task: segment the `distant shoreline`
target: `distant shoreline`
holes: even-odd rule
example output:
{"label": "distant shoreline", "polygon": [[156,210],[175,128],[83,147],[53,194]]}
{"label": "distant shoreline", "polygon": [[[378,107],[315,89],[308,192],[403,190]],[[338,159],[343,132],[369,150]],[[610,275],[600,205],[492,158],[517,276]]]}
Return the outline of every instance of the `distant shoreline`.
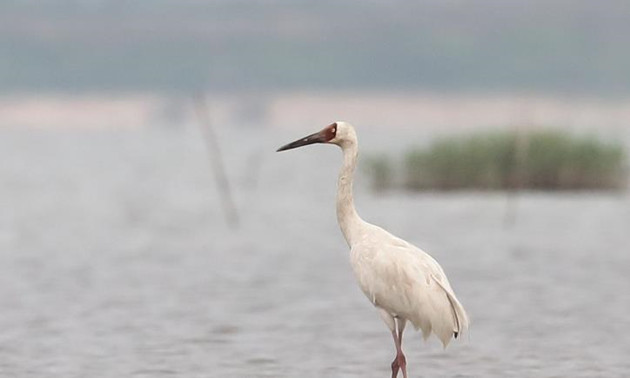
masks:
{"label": "distant shoreline", "polygon": [[[214,122],[230,126],[251,125],[266,127],[290,128],[307,123],[314,125],[324,124],[334,119],[345,119],[364,127],[410,129],[420,127],[431,133],[465,132],[482,128],[553,127],[579,132],[592,132],[630,139],[630,98],[607,99],[594,97],[515,94],[457,94],[422,92],[356,92],[289,91],[266,94],[256,93],[206,94]],[[165,125],[176,126],[195,122],[191,106],[191,97],[163,95],[144,92],[115,94],[117,93],[94,93],[86,94],[60,93],[0,95],[0,127],[93,129],[112,128],[141,128]]]}

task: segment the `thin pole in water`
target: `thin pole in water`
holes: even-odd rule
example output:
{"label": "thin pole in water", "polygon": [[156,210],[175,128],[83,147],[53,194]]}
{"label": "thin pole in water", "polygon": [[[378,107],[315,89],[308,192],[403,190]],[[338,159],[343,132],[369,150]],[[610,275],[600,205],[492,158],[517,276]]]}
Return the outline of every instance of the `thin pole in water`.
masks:
{"label": "thin pole in water", "polygon": [[526,162],[530,143],[529,134],[523,127],[525,126],[516,128],[515,134],[513,164],[513,171],[514,176],[510,178],[512,181],[507,189],[506,210],[504,218],[504,227],[511,227],[516,223],[517,215],[517,197],[525,184],[527,172],[526,171]]}
{"label": "thin pole in water", "polygon": [[201,92],[193,97],[195,107],[200,126],[211,162],[215,179],[226,219],[229,226],[233,228],[238,228],[239,224],[239,218],[237,209],[233,200],[228,179],[224,165],[220,148],[220,144],[211,121],[205,97]]}

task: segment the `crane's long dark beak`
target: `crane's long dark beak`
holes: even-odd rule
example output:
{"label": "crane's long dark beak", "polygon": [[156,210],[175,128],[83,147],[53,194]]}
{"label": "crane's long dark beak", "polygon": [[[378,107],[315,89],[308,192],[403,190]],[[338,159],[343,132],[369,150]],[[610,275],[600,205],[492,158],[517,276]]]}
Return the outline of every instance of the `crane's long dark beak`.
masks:
{"label": "crane's long dark beak", "polygon": [[283,151],[311,144],[318,143],[324,143],[327,141],[326,136],[322,131],[315,133],[307,136],[285,145],[276,150],[278,152]]}

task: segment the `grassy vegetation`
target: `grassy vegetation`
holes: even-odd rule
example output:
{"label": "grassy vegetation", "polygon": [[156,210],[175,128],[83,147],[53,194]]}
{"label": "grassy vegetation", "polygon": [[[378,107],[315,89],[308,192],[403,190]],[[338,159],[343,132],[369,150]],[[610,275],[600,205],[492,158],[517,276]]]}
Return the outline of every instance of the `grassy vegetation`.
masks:
{"label": "grassy vegetation", "polygon": [[463,137],[454,137],[439,139],[426,148],[414,148],[405,154],[401,172],[391,169],[394,165],[387,156],[373,156],[368,160],[374,188],[381,190],[394,186],[397,173],[402,173],[402,185],[409,190],[447,190],[464,189],[487,190],[529,189],[534,190],[605,190],[625,188],[628,181],[625,151],[620,144],[603,142],[593,137],[577,137],[556,131],[537,131],[524,134],[513,132],[492,132]]}

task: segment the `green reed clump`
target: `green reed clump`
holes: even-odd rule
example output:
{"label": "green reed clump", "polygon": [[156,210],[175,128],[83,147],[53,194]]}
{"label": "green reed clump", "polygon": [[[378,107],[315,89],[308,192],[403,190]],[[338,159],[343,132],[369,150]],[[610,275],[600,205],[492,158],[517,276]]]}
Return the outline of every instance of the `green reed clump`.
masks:
{"label": "green reed clump", "polygon": [[404,182],[406,188],[417,190],[424,189],[436,189],[445,190],[463,188],[497,189],[505,186],[513,165],[515,140],[514,136],[506,133],[476,135],[465,139],[455,138],[446,138],[438,140],[425,149],[414,149],[406,153],[404,164]]}
{"label": "green reed clump", "polygon": [[606,143],[591,137],[572,137],[562,133],[547,131],[529,135],[529,146],[524,166],[526,175],[527,187],[535,189],[619,189],[625,187],[627,183],[626,159],[623,147],[619,144]]}
{"label": "green reed clump", "polygon": [[[470,136],[441,138],[426,148],[414,148],[406,153],[403,160],[402,181],[405,188],[412,190],[445,190],[464,189],[487,190],[527,189],[540,190],[619,189],[626,187],[628,180],[625,151],[620,144],[604,142],[594,137],[578,137],[557,131],[533,131],[528,133],[502,132],[483,133]],[[379,190],[391,186],[393,174],[391,161],[373,157],[371,162],[373,183]]]}

